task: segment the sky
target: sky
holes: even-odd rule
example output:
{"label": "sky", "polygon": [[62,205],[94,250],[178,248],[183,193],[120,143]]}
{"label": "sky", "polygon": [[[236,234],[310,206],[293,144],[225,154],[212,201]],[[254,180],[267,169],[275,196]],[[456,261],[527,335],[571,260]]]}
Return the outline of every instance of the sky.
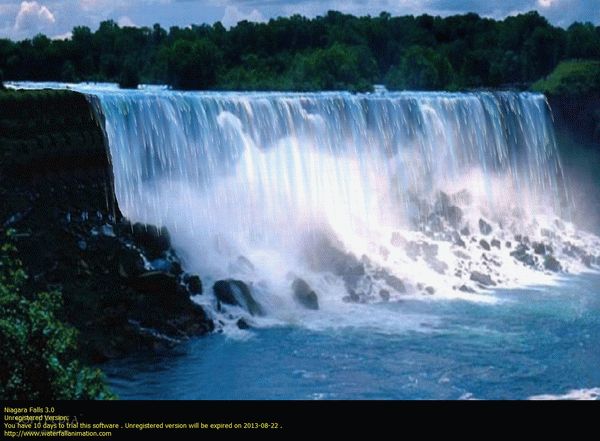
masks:
{"label": "sky", "polygon": [[487,17],[500,18],[536,9],[554,24],[565,27],[575,21],[588,21],[600,26],[600,0],[33,0],[29,1],[15,0],[0,0],[0,38],[23,39],[42,33],[54,38],[68,37],[72,28],[78,25],[85,25],[95,30],[102,20],[112,19],[124,26],[150,26],[158,22],[165,28],[174,25],[183,26],[220,21],[227,27],[234,25],[240,20],[263,21],[279,16],[287,16],[297,13],[311,17],[322,15],[329,10],[336,10],[357,15],[376,15],[385,10],[395,15],[420,14],[424,13],[443,16],[468,12],[474,12]]}

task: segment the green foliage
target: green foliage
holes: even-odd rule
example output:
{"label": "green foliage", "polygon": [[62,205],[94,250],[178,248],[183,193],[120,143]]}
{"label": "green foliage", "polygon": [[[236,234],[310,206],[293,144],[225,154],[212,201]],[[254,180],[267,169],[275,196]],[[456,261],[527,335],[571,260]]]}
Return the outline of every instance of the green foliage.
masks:
{"label": "green foliage", "polygon": [[545,78],[534,83],[532,89],[550,95],[583,96],[600,93],[600,61],[586,60],[572,60],[561,62],[552,73]]}
{"label": "green foliage", "polygon": [[69,40],[51,40],[42,35],[18,43],[0,38],[0,66],[9,80],[112,81],[131,87],[138,81],[167,84],[179,89],[303,90],[332,89],[369,90],[373,84],[384,82],[394,89],[458,89],[485,87],[526,87],[536,80],[549,74],[560,61],[579,58],[600,60],[600,28],[588,23],[575,23],[566,30],[552,25],[535,11],[497,21],[472,14],[438,17],[428,15],[395,17],[383,12],[377,17],[357,17],[330,10],[326,15],[310,19],[298,15],[273,19],[266,23],[241,22],[228,30],[220,23],[165,30],[157,24],[150,28],[119,27],[114,21],[104,21],[95,32],[86,27],[75,27]]}
{"label": "green foliage", "polygon": [[220,61],[220,55],[216,46],[211,42],[204,39],[196,41],[180,40],[176,41],[172,47],[165,49],[168,66],[169,81],[175,88],[187,90],[212,88],[215,84],[217,75],[217,71]]}
{"label": "green foliage", "polygon": [[136,89],[140,83],[140,79],[139,74],[137,71],[136,64],[131,59],[127,59],[124,64],[119,80],[119,84],[120,88],[127,89]]}
{"label": "green foliage", "polygon": [[437,53],[431,49],[418,46],[411,46],[404,54],[398,66],[392,68],[388,73],[385,83],[388,89],[393,90],[431,90],[447,88],[452,82],[454,77],[454,73],[451,65],[447,58],[442,54]]}
{"label": "green foliage", "polygon": [[50,400],[59,399],[109,399],[113,397],[104,384],[102,375],[99,370],[82,367],[75,357],[77,335],[75,330],[61,322],[58,318],[62,305],[62,298],[59,292],[39,293],[28,299],[22,291],[27,277],[17,257],[16,250],[12,239],[13,235],[10,231],[0,249],[0,366],[0,399]]}
{"label": "green foliage", "polygon": [[362,91],[371,90],[376,74],[376,63],[368,49],[363,46],[348,46],[336,43],[325,49],[318,49],[305,55],[299,55],[295,58],[291,73],[291,83],[301,90],[339,90]]}

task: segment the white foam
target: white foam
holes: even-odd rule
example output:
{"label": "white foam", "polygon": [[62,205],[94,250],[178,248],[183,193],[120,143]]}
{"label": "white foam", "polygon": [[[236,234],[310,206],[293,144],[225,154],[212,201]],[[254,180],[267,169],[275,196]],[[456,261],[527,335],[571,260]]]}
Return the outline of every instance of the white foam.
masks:
{"label": "white foam", "polygon": [[571,390],[564,394],[544,394],[532,396],[527,399],[532,400],[596,400],[600,400],[600,388],[583,388],[581,389],[575,389]]}

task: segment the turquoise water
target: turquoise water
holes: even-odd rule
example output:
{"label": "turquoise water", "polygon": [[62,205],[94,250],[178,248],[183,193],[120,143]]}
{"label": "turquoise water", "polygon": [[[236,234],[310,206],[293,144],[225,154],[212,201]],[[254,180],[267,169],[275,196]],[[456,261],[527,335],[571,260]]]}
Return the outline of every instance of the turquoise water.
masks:
{"label": "turquoise water", "polygon": [[556,286],[498,292],[496,305],[455,300],[414,301],[364,306],[364,313],[377,312],[376,308],[391,308],[399,321],[407,321],[406,326],[395,332],[383,332],[368,328],[342,326],[319,331],[296,327],[277,327],[253,330],[245,339],[216,335],[192,340],[170,353],[159,355],[140,355],[109,363],[103,367],[115,392],[123,399],[503,399],[522,399],[545,394],[560,396],[573,391],[572,396],[599,392],[600,380],[600,274],[573,277]]}

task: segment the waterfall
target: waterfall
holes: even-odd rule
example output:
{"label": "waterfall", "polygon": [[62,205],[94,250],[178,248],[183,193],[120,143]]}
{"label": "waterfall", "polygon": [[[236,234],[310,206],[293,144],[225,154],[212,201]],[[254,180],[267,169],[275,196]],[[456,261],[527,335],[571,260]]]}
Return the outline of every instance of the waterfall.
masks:
{"label": "waterfall", "polygon": [[[208,290],[196,300],[218,309],[210,287],[218,280],[231,278],[243,281],[268,317],[295,322],[327,312],[337,321],[353,305],[411,298],[461,298],[476,301],[495,302],[490,288],[554,282],[561,271],[578,272],[594,261],[587,249],[600,247],[597,237],[577,231],[570,221],[571,204],[556,145],[550,109],[543,94],[500,92],[453,93],[421,92],[363,94],[337,93],[183,93],[151,88],[135,91],[89,86],[79,86],[103,117],[113,168],[116,195],[122,213],[132,221],[166,226],[187,270],[201,275]],[[292,300],[295,288],[317,292],[320,312],[308,312]]]}

